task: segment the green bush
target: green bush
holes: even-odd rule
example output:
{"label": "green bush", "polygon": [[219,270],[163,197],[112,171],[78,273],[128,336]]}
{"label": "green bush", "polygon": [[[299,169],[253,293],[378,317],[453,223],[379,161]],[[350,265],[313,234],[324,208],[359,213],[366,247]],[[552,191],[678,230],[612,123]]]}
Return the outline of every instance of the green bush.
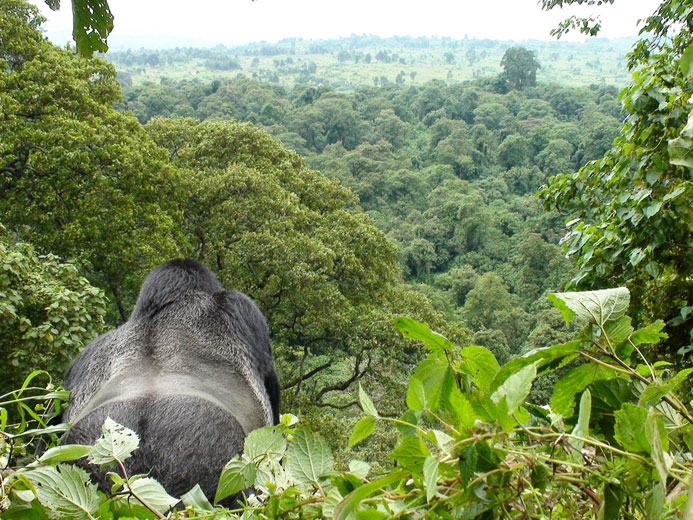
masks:
{"label": "green bush", "polygon": [[22,381],[20,377],[36,368],[62,375],[71,360],[88,342],[102,332],[105,312],[105,297],[101,290],[91,286],[85,278],[79,275],[75,265],[62,263],[55,255],[38,255],[30,244],[14,242],[4,227],[0,226],[0,341],[0,394],[18,387]]}
{"label": "green bush", "polygon": [[[349,440],[350,447],[366,440],[379,421],[395,424],[399,440],[390,455],[395,467],[382,475],[371,476],[368,462],[352,460],[347,471],[335,472],[334,459],[326,440],[305,428],[296,428],[296,417],[284,415],[278,427],[255,430],[247,437],[243,454],[229,461],[221,475],[215,502],[252,486],[254,491],[236,511],[214,508],[197,487],[181,498],[184,508],[168,511],[178,498],[169,496],[155,481],[143,475],[126,475],[118,463],[138,447],[135,433],[108,420],[95,447],[63,446],[47,451],[36,464],[6,473],[0,498],[5,518],[166,518],[290,518],[379,519],[390,518],[578,518],[689,519],[693,517],[693,415],[677,393],[693,368],[676,372],[668,362],[649,363],[641,352],[665,338],[662,321],[634,331],[625,313],[631,297],[625,288],[591,292],[552,294],[548,297],[568,322],[575,316],[589,323],[576,338],[565,343],[531,351],[500,366],[489,350],[476,346],[458,348],[424,324],[402,317],[394,323],[405,337],[423,342],[429,354],[410,375],[406,400],[407,410],[399,419],[381,416],[367,393],[359,387],[359,401],[365,415],[356,424]],[[53,463],[85,456],[97,464],[117,463],[112,498],[104,498],[88,480],[88,474],[72,466]],[[550,406],[540,408],[525,401],[537,376],[557,370],[576,358],[583,361],[570,367],[554,385]]]}

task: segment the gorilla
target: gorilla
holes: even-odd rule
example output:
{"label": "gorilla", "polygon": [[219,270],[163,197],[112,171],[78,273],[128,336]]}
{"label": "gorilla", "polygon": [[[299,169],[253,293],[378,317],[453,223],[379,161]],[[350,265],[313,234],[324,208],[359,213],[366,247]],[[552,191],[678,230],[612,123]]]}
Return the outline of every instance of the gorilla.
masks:
{"label": "gorilla", "polygon": [[[213,499],[220,474],[225,463],[242,450],[245,436],[256,428],[277,424],[279,420],[279,384],[274,365],[267,324],[261,312],[248,296],[236,291],[225,291],[213,274],[200,263],[190,260],[172,260],[157,267],[146,277],[130,319],[121,326],[95,339],[73,361],[64,379],[64,388],[71,391],[70,403],[62,418],[73,425],[61,440],[61,444],[92,444],[100,435],[102,425],[107,417],[135,431],[140,439],[139,448],[123,463],[129,475],[148,473],[159,481],[172,496],[179,497],[198,483],[209,499]],[[93,475],[105,493],[112,483],[98,467],[81,462]]]}

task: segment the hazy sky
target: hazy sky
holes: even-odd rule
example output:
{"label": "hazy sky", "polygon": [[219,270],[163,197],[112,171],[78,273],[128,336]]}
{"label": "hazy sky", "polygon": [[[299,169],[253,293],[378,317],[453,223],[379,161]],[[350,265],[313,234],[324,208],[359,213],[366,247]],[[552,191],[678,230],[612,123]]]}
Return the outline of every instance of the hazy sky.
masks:
{"label": "hazy sky", "polygon": [[[661,0],[616,0],[615,5],[598,8],[558,9],[548,13],[541,11],[537,0],[257,0],[203,0],[180,2],[168,0],[109,0],[115,19],[115,29],[109,41],[111,48],[123,47],[134,36],[140,41],[152,42],[147,46],[168,46],[175,40],[177,45],[197,45],[205,43],[238,43],[265,40],[271,43],[290,36],[308,39],[333,38],[357,34],[373,34],[385,37],[395,35],[468,37],[519,41],[529,39],[551,40],[550,30],[569,14],[600,14],[603,22],[602,36],[610,38],[637,35],[636,21],[653,13]],[[61,44],[70,39],[72,19],[69,0],[62,0],[63,8],[57,13],[50,11],[41,0],[32,0],[50,20],[45,26],[46,34],[55,42]],[[572,39],[579,39],[577,33]]]}

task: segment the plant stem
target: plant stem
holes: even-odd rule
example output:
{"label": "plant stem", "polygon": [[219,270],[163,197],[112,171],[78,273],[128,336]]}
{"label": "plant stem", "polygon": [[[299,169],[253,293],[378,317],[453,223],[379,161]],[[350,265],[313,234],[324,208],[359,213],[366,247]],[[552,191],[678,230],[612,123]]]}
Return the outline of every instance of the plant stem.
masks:
{"label": "plant stem", "polygon": [[136,499],[145,507],[151,511],[155,516],[161,520],[165,520],[167,518],[157,510],[134,492],[128,480],[128,476],[123,464],[120,460],[116,460],[123,474],[125,481],[127,487],[130,494]]}

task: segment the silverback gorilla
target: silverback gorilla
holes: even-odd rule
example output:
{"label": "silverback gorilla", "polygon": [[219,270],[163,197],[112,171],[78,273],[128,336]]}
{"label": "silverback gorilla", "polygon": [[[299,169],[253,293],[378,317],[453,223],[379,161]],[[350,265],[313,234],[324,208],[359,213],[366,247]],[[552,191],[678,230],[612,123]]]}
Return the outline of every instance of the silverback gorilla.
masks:
{"label": "silverback gorilla", "polygon": [[[242,450],[245,436],[255,428],[279,423],[279,384],[273,361],[268,329],[262,313],[248,297],[240,292],[224,290],[214,275],[200,263],[189,260],[172,260],[157,267],[146,277],[130,319],[126,323],[94,340],[78,355],[67,372],[63,387],[71,391],[70,403],[62,418],[73,425],[61,440],[61,444],[91,444],[99,437],[103,423],[107,417],[135,431],[140,439],[140,446],[125,463],[128,474],[149,473],[161,483],[171,495],[179,497],[198,483],[207,496],[212,500],[223,465]],[[111,487],[104,472],[84,462],[105,492]]]}

